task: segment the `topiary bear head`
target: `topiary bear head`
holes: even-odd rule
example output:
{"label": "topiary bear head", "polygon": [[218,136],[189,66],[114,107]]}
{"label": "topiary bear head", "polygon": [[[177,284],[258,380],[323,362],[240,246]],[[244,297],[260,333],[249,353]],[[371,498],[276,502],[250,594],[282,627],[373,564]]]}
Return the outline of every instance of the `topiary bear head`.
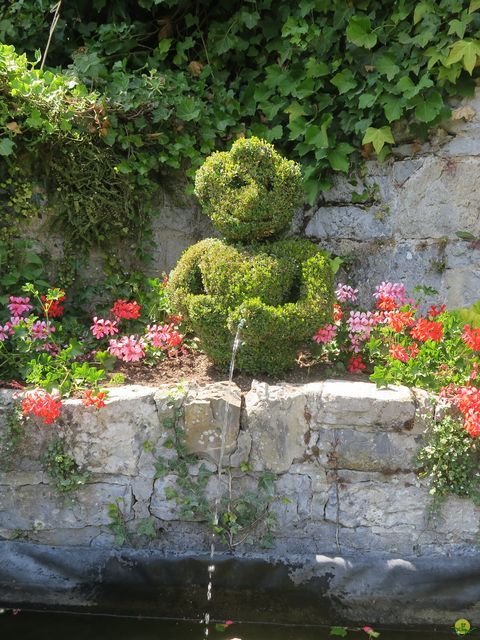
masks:
{"label": "topiary bear head", "polygon": [[289,228],[296,208],[302,203],[302,181],[300,165],[279,155],[272,145],[255,137],[238,139],[229,152],[216,152],[209,156],[195,175],[195,192],[205,212],[228,241],[236,242],[251,242],[263,240],[278,236]]}

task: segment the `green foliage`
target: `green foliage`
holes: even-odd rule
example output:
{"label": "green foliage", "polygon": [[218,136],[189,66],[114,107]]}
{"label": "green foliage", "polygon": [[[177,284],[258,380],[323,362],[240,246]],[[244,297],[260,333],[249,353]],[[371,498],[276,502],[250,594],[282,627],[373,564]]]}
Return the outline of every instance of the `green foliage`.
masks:
{"label": "green foliage", "polygon": [[[137,179],[127,175],[118,168],[123,152],[106,145],[104,138],[109,124],[104,99],[71,76],[37,69],[24,55],[17,55],[12,46],[0,45],[0,152],[5,158],[0,174],[0,203],[4,214],[0,223],[1,261],[3,253],[16,254],[15,243],[22,234],[22,224],[54,211],[54,215],[49,217],[50,227],[66,239],[65,252],[70,249],[84,260],[90,247],[110,248],[124,238],[140,258],[148,248],[144,236],[148,226],[148,216],[145,211],[148,198],[136,189]],[[14,267],[13,273],[7,273],[0,282],[0,291],[14,291],[13,286],[23,277],[33,282],[35,274],[21,274]],[[42,258],[34,253],[38,267]]]}
{"label": "green foliage", "polygon": [[48,287],[45,259],[40,256],[31,242],[27,240],[17,239],[9,241],[0,241],[0,305],[5,306],[8,301],[8,292],[16,293],[28,282],[32,283],[36,288],[44,288]]}
{"label": "green foliage", "polygon": [[300,205],[302,193],[300,165],[281,157],[271,144],[254,137],[249,139],[239,139],[233,145],[230,151],[213,153],[196,173],[195,180],[195,192],[205,212],[212,220],[217,229],[230,241],[251,242],[277,236],[289,228],[295,208]]}
{"label": "green foliage", "polygon": [[[76,0],[63,4],[46,60],[51,69],[61,68],[73,83],[78,80],[102,94],[108,113],[95,124],[103,141],[119,153],[118,171],[145,180],[160,167],[185,168],[191,176],[205,156],[243,134],[259,136],[273,143],[305,167],[307,193],[310,201],[329,183],[330,170],[347,171],[369,127],[380,132],[402,119],[411,124],[412,137],[425,136],[428,128],[448,116],[447,98],[452,95],[472,92],[480,54],[478,5],[457,0],[383,2],[376,0],[348,3],[303,0],[278,3],[268,0],[247,3],[234,0],[222,2],[181,0],[129,2],[125,0]],[[51,23],[50,4],[43,0],[4,3],[0,9],[0,37],[33,57],[36,49],[44,49]],[[0,153],[10,154],[19,137],[7,131],[0,144]],[[29,123],[43,133],[40,118],[32,106]],[[78,101],[89,101],[75,84],[70,90]],[[387,154],[392,138],[384,132],[382,155]],[[61,116],[51,125],[57,129],[68,125]]]}
{"label": "green foliage", "polygon": [[154,517],[148,517],[139,521],[137,527],[137,534],[146,536],[148,539],[153,540],[157,537],[157,528],[156,521]]}
{"label": "green foliage", "polygon": [[3,424],[3,428],[0,437],[0,471],[9,471],[13,469],[17,453],[24,439],[25,429],[21,408],[15,405],[6,409],[2,416]]}
{"label": "green foliage", "polygon": [[51,482],[57,491],[62,494],[70,493],[76,490],[87,482],[90,475],[88,471],[81,470],[75,460],[66,450],[65,442],[61,439],[57,439],[49,445],[43,460],[44,467]]}
{"label": "green foliage", "polygon": [[480,301],[478,301],[469,307],[457,309],[452,312],[458,319],[459,321],[470,325],[476,328],[480,328]]}
{"label": "green foliage", "polygon": [[418,453],[418,462],[421,467],[420,475],[429,479],[430,483],[430,493],[440,499],[452,494],[462,497],[469,497],[480,501],[480,475],[478,471],[479,459],[476,440],[471,437],[465,429],[461,421],[448,415],[440,421],[432,424],[426,436],[426,443]]}
{"label": "green foliage", "polygon": [[228,245],[219,240],[208,239],[196,244],[185,252],[173,274],[169,285],[173,304],[181,311],[190,327],[200,339],[202,347],[213,360],[224,367],[230,362],[233,336],[239,323],[243,318],[242,344],[237,357],[238,369],[254,373],[265,372],[275,375],[294,366],[296,354],[302,343],[311,337],[318,326],[329,319],[333,303],[333,276],[329,257],[308,240],[286,240],[251,246]]}
{"label": "green foliage", "polygon": [[[166,401],[172,415],[164,419],[163,424],[170,434],[161,444],[165,448],[175,450],[176,456],[172,458],[157,457],[155,465],[155,478],[162,478],[174,475],[175,485],[168,484],[165,488],[165,496],[167,500],[174,500],[180,509],[180,517],[207,521],[213,533],[221,538],[230,550],[242,544],[253,544],[255,538],[259,538],[262,546],[267,548],[273,545],[272,531],[276,523],[276,516],[269,509],[276,498],[274,484],[277,477],[270,472],[261,473],[257,480],[255,490],[245,490],[241,487],[235,496],[235,481],[228,467],[225,471],[227,489],[213,505],[207,494],[207,485],[212,477],[219,479],[197,456],[189,455],[187,451],[183,421],[184,412],[183,408],[184,394],[179,390]],[[144,445],[144,450],[154,454],[154,448],[148,440]],[[246,462],[241,470],[245,473],[250,470]],[[191,474],[195,466],[196,472]]]}
{"label": "green foliage", "polygon": [[114,535],[114,540],[116,545],[121,547],[129,541],[129,535],[127,530],[126,519],[122,506],[125,501],[121,498],[117,498],[115,502],[108,504],[108,514],[110,521],[108,527]]}

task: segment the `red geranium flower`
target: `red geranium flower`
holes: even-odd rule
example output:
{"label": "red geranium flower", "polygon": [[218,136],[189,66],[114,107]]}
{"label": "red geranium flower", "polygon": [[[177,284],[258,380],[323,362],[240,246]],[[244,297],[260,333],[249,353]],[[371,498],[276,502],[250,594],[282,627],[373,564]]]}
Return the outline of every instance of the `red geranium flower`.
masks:
{"label": "red geranium flower", "polygon": [[382,296],[377,299],[376,303],[376,307],[380,310],[385,311],[391,311],[396,310],[398,306],[394,298],[387,296]]}
{"label": "red geranium flower", "polygon": [[42,295],[41,298],[43,305],[43,309],[44,315],[53,318],[62,317],[64,313],[64,308],[61,304],[66,298],[64,291],[62,296],[55,300],[48,300],[46,295]]}
{"label": "red geranium flower", "polygon": [[352,355],[348,362],[347,366],[347,370],[351,373],[359,373],[363,371],[366,367],[366,366],[363,362],[361,355]]}
{"label": "red geranium flower", "polygon": [[333,312],[334,322],[337,322],[341,320],[343,315],[343,312],[341,307],[338,303],[334,303],[333,308]]}
{"label": "red geranium flower", "polygon": [[22,410],[24,417],[30,413],[42,419],[45,425],[51,424],[59,417],[62,404],[60,400],[56,400],[52,395],[41,389],[28,392],[22,402]]}
{"label": "red geranium flower", "polygon": [[432,305],[429,309],[427,313],[428,318],[433,318],[443,313],[446,309],[446,306],[447,305],[443,304],[439,306],[435,305]]}
{"label": "red geranium flower", "polygon": [[86,390],[84,393],[84,397],[82,400],[83,404],[87,407],[94,406],[97,410],[105,406],[106,392],[100,392],[96,393],[92,390]]}
{"label": "red geranium flower", "polygon": [[440,322],[430,321],[424,318],[420,318],[411,332],[412,337],[425,343],[427,340],[440,341],[443,336],[443,324]]}
{"label": "red geranium flower", "polygon": [[141,305],[134,301],[130,302],[123,300],[117,300],[114,304],[111,310],[114,316],[118,318],[125,319],[137,319],[140,315]]}
{"label": "red geranium flower", "polygon": [[394,331],[398,333],[402,331],[407,327],[411,327],[415,324],[415,320],[413,316],[413,311],[397,311],[392,313],[387,316],[387,323]]}
{"label": "red geranium flower", "polygon": [[404,363],[408,362],[410,356],[405,347],[401,345],[396,345],[392,344],[389,349],[389,356],[394,359],[398,360]]}
{"label": "red geranium flower", "polygon": [[469,348],[475,351],[480,351],[480,329],[478,328],[475,329],[468,325],[464,325],[464,331],[462,334],[462,339]]}

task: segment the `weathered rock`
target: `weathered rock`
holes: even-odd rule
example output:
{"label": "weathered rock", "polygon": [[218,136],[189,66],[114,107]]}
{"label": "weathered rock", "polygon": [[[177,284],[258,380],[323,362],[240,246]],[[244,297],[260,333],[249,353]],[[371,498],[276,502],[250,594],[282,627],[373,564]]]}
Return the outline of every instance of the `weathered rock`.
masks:
{"label": "weathered rock", "polygon": [[80,466],[90,471],[133,476],[138,473],[138,462],[145,441],[154,441],[158,436],[158,418],[153,397],[155,388],[130,385],[122,387],[116,387],[111,390],[105,407],[99,411],[92,408],[86,409],[80,400],[69,400],[64,403],[63,416],[64,432],[71,454]]}
{"label": "weathered rock", "polygon": [[227,457],[225,463],[234,468],[239,468],[244,463],[248,462],[252,445],[252,438],[250,434],[244,431],[240,431],[237,440],[237,446],[234,452]]}
{"label": "weathered rock", "polygon": [[190,389],[184,403],[184,419],[185,439],[188,453],[208,458],[216,462],[219,460],[223,448],[223,456],[229,456],[236,448],[240,422],[241,396],[239,388],[234,384],[220,382],[195,389]]}
{"label": "weathered rock", "polygon": [[245,428],[252,437],[252,446],[250,459],[252,468],[257,471],[266,469],[279,473],[286,472],[294,460],[303,456],[305,451],[305,436],[308,430],[308,425],[305,413],[306,401],[305,393],[303,388],[290,385],[269,386],[268,384],[254,381],[251,390],[246,394],[244,418]]}
{"label": "weathered rock", "polygon": [[305,385],[305,390],[309,397],[307,408],[311,415],[310,424],[311,428],[320,428],[325,426],[367,428],[407,430],[412,429],[415,412],[415,406],[412,394],[406,387],[392,386],[387,389],[378,389],[375,384],[365,382],[355,382],[340,380],[326,380],[323,385],[320,397],[317,391],[311,394],[309,385]]}
{"label": "weathered rock", "polygon": [[368,431],[361,429],[345,428],[341,429],[321,429],[318,446],[322,463],[328,466],[331,455],[335,457],[337,468],[364,471],[377,471],[390,473],[416,469],[415,457],[420,443],[420,436],[414,437],[410,434],[382,431],[378,430]]}
{"label": "weathered rock", "polygon": [[[119,507],[126,518],[130,517],[131,501],[131,491],[130,487],[114,484],[96,483],[85,485],[69,496],[59,495],[54,488],[48,485],[29,485],[14,487],[0,485],[0,528],[24,531],[67,529],[74,529],[90,526],[106,525],[110,523],[107,506],[119,500]],[[63,540],[57,543],[62,544]]]}
{"label": "weathered rock", "polygon": [[313,216],[308,223],[305,232],[307,236],[323,240],[329,238],[337,238],[340,227],[342,231],[342,237],[358,241],[369,241],[376,238],[386,238],[392,235],[390,216],[375,217],[373,210],[352,206],[344,206],[328,207],[322,206]]}
{"label": "weathered rock", "polygon": [[431,501],[427,490],[418,483],[416,476],[409,474],[401,475],[388,479],[379,474],[363,474],[359,472],[349,472],[343,471],[339,474],[338,487],[339,500],[338,504],[339,508],[337,513],[336,488],[334,482],[330,489],[330,495],[325,512],[325,518],[333,522],[337,521],[337,514],[340,525],[347,528],[365,527],[373,530],[375,527],[382,530],[408,526],[412,532],[416,530],[419,534],[426,525],[427,517],[426,505]]}
{"label": "weathered rock", "polygon": [[[237,438],[240,426],[241,395],[240,390],[234,383],[220,382],[203,387],[195,384],[191,384],[172,395],[172,388],[167,387],[157,392],[155,396],[161,426],[171,424],[172,420],[177,421],[179,428],[184,430],[187,453],[208,459],[217,463],[222,449],[222,436],[224,440],[223,445],[224,464],[237,445]],[[162,429],[162,437],[172,435],[172,426]],[[176,455],[171,450],[169,458]],[[179,411],[175,417],[175,409]]]}
{"label": "weathered rock", "polygon": [[480,164],[477,159],[459,158],[452,160],[444,158],[431,157],[425,161],[417,171],[400,189],[395,217],[395,233],[397,238],[420,239],[428,238],[455,237],[455,232],[461,229],[477,234],[480,232],[480,224],[478,214],[478,202],[480,198]]}

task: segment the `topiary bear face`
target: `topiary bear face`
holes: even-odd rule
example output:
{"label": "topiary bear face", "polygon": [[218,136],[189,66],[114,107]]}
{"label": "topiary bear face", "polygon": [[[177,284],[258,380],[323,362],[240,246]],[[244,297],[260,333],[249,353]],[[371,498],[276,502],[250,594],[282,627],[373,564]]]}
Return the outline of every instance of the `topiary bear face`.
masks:
{"label": "topiary bear face", "polygon": [[217,229],[230,241],[250,242],[259,241],[277,236],[289,228],[295,208],[301,204],[302,191],[300,166],[295,162],[287,160],[278,154],[272,145],[255,137],[236,141],[229,152],[217,152],[208,157],[202,167],[197,171],[195,181],[195,192],[205,212],[212,220]]}

